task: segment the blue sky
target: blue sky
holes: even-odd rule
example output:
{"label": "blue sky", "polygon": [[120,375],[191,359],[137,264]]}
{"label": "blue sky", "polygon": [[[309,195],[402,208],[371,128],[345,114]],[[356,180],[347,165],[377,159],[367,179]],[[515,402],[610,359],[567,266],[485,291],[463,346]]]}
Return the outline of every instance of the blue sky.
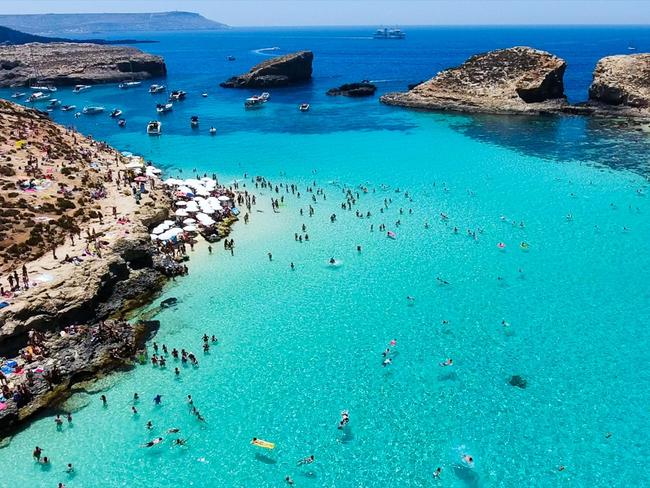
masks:
{"label": "blue sky", "polygon": [[424,25],[583,24],[650,24],[650,0],[15,0],[0,0],[0,13],[59,13],[82,12],[146,12],[170,10],[182,10],[198,12],[209,18],[235,26],[368,25]]}

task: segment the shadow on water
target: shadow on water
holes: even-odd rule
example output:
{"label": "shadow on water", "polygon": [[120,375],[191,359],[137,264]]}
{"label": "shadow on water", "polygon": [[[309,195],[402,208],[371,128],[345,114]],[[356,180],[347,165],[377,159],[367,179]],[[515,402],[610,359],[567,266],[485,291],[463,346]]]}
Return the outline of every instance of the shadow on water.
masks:
{"label": "shadow on water", "polygon": [[274,459],[269,456],[258,453],[257,454],[256,452],[255,457],[256,460],[266,464],[272,465],[277,463],[277,460]]}
{"label": "shadow on water", "polygon": [[650,152],[650,134],[629,127],[619,127],[621,120],[571,116],[523,116],[465,115],[452,122],[452,127],[468,137],[486,143],[494,144],[514,150],[526,155],[558,161],[577,161],[618,170],[625,169],[646,176],[650,176],[650,163],[646,155]]}
{"label": "shadow on water", "polygon": [[467,487],[476,488],[480,487],[480,482],[479,475],[475,471],[471,469],[466,466],[455,464],[453,467],[453,471],[457,478],[463,482]]}

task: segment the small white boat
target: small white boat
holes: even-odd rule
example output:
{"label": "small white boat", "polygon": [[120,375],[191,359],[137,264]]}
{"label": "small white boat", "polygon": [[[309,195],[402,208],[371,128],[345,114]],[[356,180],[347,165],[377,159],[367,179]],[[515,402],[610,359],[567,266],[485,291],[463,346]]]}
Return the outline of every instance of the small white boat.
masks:
{"label": "small white boat", "polygon": [[152,135],[160,135],[162,131],[161,126],[162,128],[162,123],[159,121],[150,121],[147,125],[147,134]]}
{"label": "small white boat", "polygon": [[252,109],[256,109],[261,108],[263,107],[266,100],[265,100],[258,96],[254,96],[246,99],[244,105],[245,109],[249,110]]}
{"label": "small white boat", "polygon": [[52,110],[50,109],[54,109],[60,106],[61,104],[61,102],[57,99],[51,99],[48,105],[47,104],[47,109]]}
{"label": "small white boat", "polygon": [[195,115],[193,116],[191,116],[190,123],[191,127],[193,128],[197,128],[199,125],[199,117]]}
{"label": "small white boat", "polygon": [[117,118],[121,116],[123,112],[119,109],[116,108],[111,112],[109,116],[112,118]]}
{"label": "small white boat", "polygon": [[29,87],[31,90],[39,92],[56,92],[57,88],[51,85],[42,85],[36,86],[37,85]]}
{"label": "small white boat", "polygon": [[202,93],[202,97],[206,98],[207,96],[208,98],[208,94],[209,93],[206,92]]}
{"label": "small white boat", "polygon": [[258,97],[260,98],[265,102],[269,100],[270,98],[270,94],[268,92],[264,92]]}
{"label": "small white boat", "polygon": [[302,103],[299,107],[299,109],[301,112],[305,112],[309,111],[310,107],[310,104],[306,103]]}
{"label": "small white boat", "polygon": [[216,129],[215,127],[211,127],[209,130],[210,135],[216,135],[217,130]]}
{"label": "small white boat", "polygon": [[24,92],[15,92],[11,97],[15,99],[18,98],[20,98],[26,95]]}
{"label": "small white boat", "polygon": [[74,105],[63,105],[61,108],[62,111],[72,111],[76,109],[76,106]]}
{"label": "small white boat", "polygon": [[164,92],[166,89],[165,85],[152,84],[149,89],[149,93],[154,94]]}
{"label": "small white boat", "polygon": [[83,108],[82,113],[86,115],[95,115],[104,112],[104,107],[100,106],[89,106]]}
{"label": "small white boat", "polygon": [[127,89],[137,87],[141,85],[141,82],[139,81],[130,81],[126,82],[122,82],[117,86],[121,89]]}
{"label": "small white boat", "polygon": [[29,103],[34,103],[39,102],[46,101],[52,96],[48,93],[38,92],[36,92],[29,96],[29,98],[25,101]]}
{"label": "small white boat", "polygon": [[91,88],[91,85],[75,85],[75,86],[72,91],[74,92],[72,93],[79,93],[83,91],[87,90]]}
{"label": "small white boat", "polygon": [[173,105],[170,101],[169,103],[163,104],[158,104],[156,105],[156,109],[159,114],[171,112],[173,108]]}
{"label": "small white boat", "polygon": [[187,94],[185,91],[181,90],[175,90],[171,92],[169,99],[171,101],[178,101],[183,100],[185,99]]}

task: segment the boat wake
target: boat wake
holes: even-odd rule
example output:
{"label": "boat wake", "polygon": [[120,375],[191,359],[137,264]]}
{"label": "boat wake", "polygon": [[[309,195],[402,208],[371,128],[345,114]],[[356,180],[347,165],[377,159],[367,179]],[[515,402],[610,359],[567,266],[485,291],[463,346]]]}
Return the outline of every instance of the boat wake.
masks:
{"label": "boat wake", "polygon": [[265,48],[262,48],[251,51],[256,54],[267,56],[275,56],[274,52],[280,50],[280,47],[269,47]]}

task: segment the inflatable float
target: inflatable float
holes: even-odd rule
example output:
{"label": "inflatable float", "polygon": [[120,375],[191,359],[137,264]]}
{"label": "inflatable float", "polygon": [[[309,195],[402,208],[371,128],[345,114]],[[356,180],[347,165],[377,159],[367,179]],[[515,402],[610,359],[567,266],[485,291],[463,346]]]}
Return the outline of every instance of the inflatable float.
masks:
{"label": "inflatable float", "polygon": [[521,242],[520,247],[522,251],[528,251],[530,247],[528,243],[524,242]]}
{"label": "inflatable float", "polygon": [[387,237],[391,239],[396,239],[396,234],[394,232],[390,231],[387,232]]}
{"label": "inflatable float", "polygon": [[505,250],[506,246],[505,243],[501,242],[500,241],[497,245],[497,247],[501,250]]}
{"label": "inflatable float", "polygon": [[255,438],[253,438],[250,444],[260,447],[271,450],[275,448],[275,443]]}

